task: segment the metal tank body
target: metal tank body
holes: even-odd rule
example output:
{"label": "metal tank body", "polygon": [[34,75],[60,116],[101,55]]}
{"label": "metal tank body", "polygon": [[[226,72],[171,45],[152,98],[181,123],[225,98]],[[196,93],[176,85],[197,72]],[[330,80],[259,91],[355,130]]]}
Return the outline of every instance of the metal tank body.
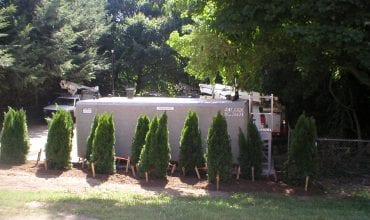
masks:
{"label": "metal tank body", "polygon": [[246,100],[240,100],[236,101],[195,98],[174,98],[152,97],[137,97],[130,99],[123,97],[109,97],[97,99],[78,101],[75,112],[77,131],[77,137],[78,157],[84,158],[86,153],[86,146],[87,138],[90,132],[92,122],[95,115],[105,112],[114,114],[115,132],[116,142],[115,146],[116,150],[116,155],[123,156],[127,156],[131,155],[131,146],[137,121],[138,115],[147,115],[151,118],[156,115],[161,116],[165,111],[168,116],[169,142],[171,146],[171,161],[178,161],[179,145],[181,133],[187,113],[191,110],[197,112],[199,119],[199,126],[201,130],[203,151],[205,152],[207,135],[214,116],[220,111],[226,118],[228,125],[228,131],[231,139],[231,143],[233,158],[233,162],[237,164],[237,159],[239,155],[238,138],[239,126],[245,132],[248,118],[248,105]]}

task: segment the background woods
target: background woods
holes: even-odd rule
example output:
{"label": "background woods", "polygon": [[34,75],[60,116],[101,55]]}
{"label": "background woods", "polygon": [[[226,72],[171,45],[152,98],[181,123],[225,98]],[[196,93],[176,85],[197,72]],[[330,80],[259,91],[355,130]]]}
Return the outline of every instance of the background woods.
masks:
{"label": "background woods", "polygon": [[277,95],[286,107],[290,125],[294,125],[303,110],[307,115],[316,117],[318,136],[370,139],[370,114],[370,43],[370,2],[365,0],[311,0],[305,1],[207,0],[110,0],[106,1],[92,0],[0,0],[0,109],[5,112],[8,106],[25,109],[28,114],[39,115],[41,108],[61,91],[58,84],[61,78],[91,86],[99,85],[102,96],[111,93],[113,81],[116,95],[125,95],[125,87],[135,87],[138,94],[157,92],[170,96],[181,95],[183,84],[196,88],[199,81],[223,83],[233,85],[236,77],[239,88]]}

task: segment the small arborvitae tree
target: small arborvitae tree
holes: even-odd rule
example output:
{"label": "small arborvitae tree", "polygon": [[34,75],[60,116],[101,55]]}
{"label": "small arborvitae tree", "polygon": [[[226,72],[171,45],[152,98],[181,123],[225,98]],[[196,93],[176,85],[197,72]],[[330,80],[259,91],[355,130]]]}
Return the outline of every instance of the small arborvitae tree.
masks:
{"label": "small arborvitae tree", "polygon": [[56,113],[53,114],[52,119],[48,123],[48,135],[45,150],[47,162],[48,167],[58,169],[69,168],[71,164],[70,162],[71,158],[70,155],[72,148],[73,126],[73,121],[70,113],[64,110],[59,109]]}
{"label": "small arborvitae tree", "polygon": [[155,116],[150,123],[149,130],[146,136],[145,140],[145,144],[142,149],[140,156],[139,167],[139,171],[141,174],[145,172],[147,172],[152,168],[154,167],[155,156],[154,151],[157,147],[156,148],[157,142],[157,130],[159,125],[158,118],[159,117]]}
{"label": "small arborvitae tree", "polygon": [[167,124],[167,120],[168,118],[166,113],[164,113],[160,118],[158,124],[158,128],[156,133],[157,143],[154,148],[155,160],[154,166],[155,168],[155,176],[162,178],[162,177],[166,177],[167,173],[167,169],[170,158],[169,132]]}
{"label": "small arborvitae tree", "polygon": [[179,162],[179,166],[185,168],[187,174],[194,174],[194,166],[203,167],[205,164],[205,162],[202,149],[201,132],[198,126],[198,117],[196,112],[190,111],[188,114],[183,127],[181,135],[180,143]]}
{"label": "small arborvitae tree", "polygon": [[98,125],[99,120],[99,116],[97,115],[95,115],[91,128],[90,133],[87,139],[86,154],[86,160],[90,162],[91,161],[91,157],[93,145],[93,141],[95,136],[95,132]]}
{"label": "small arborvitae tree", "polygon": [[145,139],[149,129],[149,125],[150,121],[148,116],[143,115],[138,118],[137,124],[134,136],[132,143],[131,154],[131,164],[133,165],[137,165],[140,159],[140,154],[142,149],[145,144]]}
{"label": "small arborvitae tree", "polygon": [[115,157],[114,159],[115,153],[115,131],[113,119],[112,115],[107,113],[103,113],[103,114],[99,116],[98,125],[95,131],[92,148],[92,155],[91,160],[94,164],[96,173],[105,174],[111,174],[115,172]]}
{"label": "small arborvitae tree", "polygon": [[286,175],[287,181],[293,184],[303,184],[305,178],[315,176],[317,169],[317,147],[315,142],[317,135],[315,120],[311,117],[306,117],[304,113],[299,117],[291,136],[291,140],[288,153],[288,158],[287,165],[286,169],[287,171]]}
{"label": "small arborvitae tree", "polygon": [[214,117],[210,128],[208,132],[207,141],[207,153],[206,157],[208,170],[208,181],[211,183],[215,183],[217,174],[219,175],[221,181],[226,181],[231,178],[232,156],[230,138],[228,134],[227,127],[227,123],[225,118],[220,112]]}
{"label": "small arborvitae tree", "polygon": [[3,127],[1,132],[0,141],[1,148],[0,149],[0,161],[5,163],[14,164],[20,164],[25,163],[27,154],[29,150],[29,146],[28,133],[26,121],[26,114],[23,109],[16,111],[9,107],[8,112],[4,113],[4,118]]}
{"label": "small arborvitae tree", "polygon": [[260,177],[262,170],[262,150],[263,144],[259,133],[255,124],[254,124],[252,119],[249,119],[247,127],[247,136],[246,139],[241,129],[239,127],[239,149],[240,155],[239,160],[241,172],[242,177],[247,178],[251,178],[251,168],[254,167],[254,175],[257,179]]}

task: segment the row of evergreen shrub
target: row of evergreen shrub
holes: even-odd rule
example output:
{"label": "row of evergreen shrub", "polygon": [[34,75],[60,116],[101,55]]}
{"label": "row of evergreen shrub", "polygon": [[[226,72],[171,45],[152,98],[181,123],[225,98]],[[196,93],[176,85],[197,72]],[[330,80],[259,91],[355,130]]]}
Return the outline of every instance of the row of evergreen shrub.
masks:
{"label": "row of evergreen shrub", "polygon": [[[167,116],[165,112],[160,118],[154,117],[149,126],[149,118],[145,116],[139,116],[132,147],[132,164],[139,164],[140,171],[145,172],[153,168],[156,176],[164,178],[170,157],[170,149],[168,137]],[[314,119],[303,114],[299,118],[292,134],[286,169],[286,180],[291,183],[301,183],[306,176],[314,176],[317,171],[317,148],[315,144],[316,136],[316,128]],[[95,163],[97,173],[111,174],[115,171],[114,154],[115,134],[113,118],[112,114],[104,114],[95,116],[87,143],[87,159]],[[220,175],[220,181],[229,180],[232,161],[231,149],[226,120],[220,111],[213,119],[207,138],[207,151],[205,155],[208,172],[209,182],[215,182],[216,174]],[[0,136],[0,162],[17,164],[26,162],[26,156],[29,150],[28,134],[25,111],[10,108],[4,115],[4,121]],[[48,123],[48,135],[45,150],[48,167],[60,169],[70,167],[70,153],[72,148],[73,122],[71,115],[63,110],[58,110]],[[181,134],[179,162],[180,167],[185,167],[188,175],[192,173],[194,166],[201,166],[205,163],[202,151],[201,133],[198,124],[198,117],[195,112],[189,111]],[[242,174],[245,178],[250,176],[250,168],[254,166],[256,178],[260,175],[262,168],[262,143],[256,127],[250,119],[247,128],[247,137],[245,137],[243,131],[239,129],[239,141],[240,153],[239,160]]]}

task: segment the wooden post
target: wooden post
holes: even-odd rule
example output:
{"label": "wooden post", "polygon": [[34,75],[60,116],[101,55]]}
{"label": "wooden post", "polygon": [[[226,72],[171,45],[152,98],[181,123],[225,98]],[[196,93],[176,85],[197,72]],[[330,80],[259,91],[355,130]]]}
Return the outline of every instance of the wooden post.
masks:
{"label": "wooden post", "polygon": [[128,157],[126,167],[126,173],[127,175],[128,171],[130,164],[130,157]]}
{"label": "wooden post", "polygon": [[273,173],[275,181],[276,183],[278,181],[276,172],[275,169]]}
{"label": "wooden post", "polygon": [[182,167],[182,171],[184,177],[185,175],[185,167]]}
{"label": "wooden post", "polygon": [[48,169],[47,159],[44,160],[45,170],[49,170]]}
{"label": "wooden post", "polygon": [[131,168],[133,176],[136,178],[135,170],[135,166],[132,165]]}
{"label": "wooden post", "polygon": [[148,183],[148,172],[145,172],[146,183]]}
{"label": "wooden post", "polygon": [[197,166],[195,166],[195,170],[198,178],[200,181],[200,176]]}
{"label": "wooden post", "polygon": [[91,162],[91,166],[92,172],[93,177],[95,178],[95,169],[94,164],[95,163]]}
{"label": "wooden post", "polygon": [[255,179],[254,168],[254,166],[251,167],[252,176],[252,180],[254,183]]}
{"label": "wooden post", "polygon": [[306,176],[305,187],[305,191],[309,190],[308,189],[309,177],[310,176]]}
{"label": "wooden post", "polygon": [[218,173],[217,172],[216,179],[216,184],[217,192],[219,189],[219,185],[220,177]]}
{"label": "wooden post", "polygon": [[235,179],[239,180],[240,172],[240,164],[237,168],[237,178]]}
{"label": "wooden post", "polygon": [[171,176],[172,176],[175,170],[176,166],[176,164],[173,164],[172,167],[171,172]]}
{"label": "wooden post", "polygon": [[38,153],[36,165],[38,165],[38,163],[40,160],[42,149],[41,147],[40,150]]}

